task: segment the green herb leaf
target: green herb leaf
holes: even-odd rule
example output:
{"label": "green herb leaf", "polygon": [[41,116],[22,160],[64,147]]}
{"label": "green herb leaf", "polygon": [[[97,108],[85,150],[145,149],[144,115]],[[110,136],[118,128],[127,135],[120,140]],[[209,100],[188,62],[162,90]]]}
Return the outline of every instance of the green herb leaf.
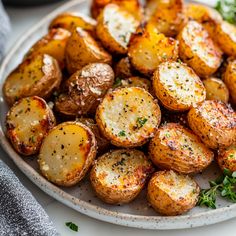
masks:
{"label": "green herb leaf", "polygon": [[122,79],[119,77],[117,77],[113,85],[113,88],[116,88],[122,85]]}
{"label": "green herb leaf", "polygon": [[222,16],[224,20],[228,21],[229,23],[234,24],[236,23],[236,0],[218,0],[217,4],[215,8]]}
{"label": "green herb leaf", "polygon": [[119,136],[126,136],[125,131],[123,130],[119,132],[118,135]]}
{"label": "green herb leaf", "polygon": [[137,120],[137,127],[140,128],[144,126],[144,124],[149,120],[146,118],[138,117]]}
{"label": "green herb leaf", "polygon": [[71,229],[73,231],[78,232],[78,226],[72,222],[66,222],[65,225]]}

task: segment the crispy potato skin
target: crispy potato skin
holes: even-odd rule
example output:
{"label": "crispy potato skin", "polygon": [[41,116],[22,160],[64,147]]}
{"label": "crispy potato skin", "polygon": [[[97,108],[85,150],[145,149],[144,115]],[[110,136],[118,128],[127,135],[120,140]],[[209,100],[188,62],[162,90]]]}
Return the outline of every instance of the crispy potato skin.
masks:
{"label": "crispy potato skin", "polygon": [[236,105],[236,61],[234,58],[232,61],[231,59],[226,67],[225,73],[223,75],[223,80],[227,87],[228,87],[230,94],[232,102],[233,103]]}
{"label": "crispy potato skin", "polygon": [[67,187],[72,186],[78,183],[85,175],[94,161],[96,154],[97,146],[95,137],[91,130],[86,126],[81,123],[77,122],[64,122],[57,126],[52,129],[44,140],[41,147],[38,161],[41,172],[48,180],[58,185]]}
{"label": "crispy potato skin", "polygon": [[128,55],[131,62],[135,69],[144,74],[151,77],[153,73],[156,69],[159,64],[163,62],[171,60],[175,61],[178,57],[178,41],[172,38],[165,37],[165,34],[159,33],[153,24],[151,22],[145,26],[138,29],[136,33],[132,35],[130,41],[128,51]]}
{"label": "crispy potato skin", "polygon": [[40,54],[33,57],[27,58],[14,70],[8,76],[5,81],[3,86],[3,90],[4,96],[8,104],[11,105],[20,98],[32,96],[38,96],[46,99],[51,95],[53,91],[59,87],[62,79],[61,71],[58,64],[56,60],[50,56],[45,54]]}
{"label": "crispy potato skin", "polygon": [[37,153],[39,150],[44,137],[54,127],[56,122],[53,114],[51,110],[43,99],[36,96],[21,99],[13,105],[7,114],[5,123],[7,128],[6,133],[7,136],[10,140],[15,150],[19,153],[25,156],[29,156]]}
{"label": "crispy potato skin", "polygon": [[224,149],[220,150],[218,154],[217,161],[222,171],[224,171],[224,169],[227,169],[231,171],[232,172],[236,171],[236,144],[232,144],[232,145]]}
{"label": "crispy potato skin", "polygon": [[200,140],[194,133],[179,124],[175,123],[169,123],[159,128],[154,137],[151,141],[149,147],[149,151],[150,157],[154,164],[158,167],[162,169],[171,169],[184,174],[198,173],[205,169],[212,161],[214,157],[214,155]]}
{"label": "crispy potato skin", "polygon": [[82,69],[82,68],[90,63],[104,63],[111,64],[112,60],[112,58],[110,54],[106,52],[98,42],[96,42],[90,34],[82,29],[78,27],[77,27],[72,34],[68,41],[66,48],[66,63],[68,72],[71,74],[75,73],[78,70]]}
{"label": "crispy potato skin", "polygon": [[232,108],[224,103],[220,101],[211,100],[207,100],[199,104],[191,109],[188,114],[188,121],[191,128],[201,139],[209,148],[216,149],[226,147],[231,145],[235,141],[236,135],[236,114]]}
{"label": "crispy potato skin", "polygon": [[206,89],[206,99],[209,100],[217,100],[221,101],[225,103],[228,103],[229,99],[229,91],[227,87],[224,82],[220,79],[212,77],[210,77],[203,80],[203,83]]}
{"label": "crispy potato skin", "polygon": [[106,49],[112,53],[119,54],[126,54],[128,49],[127,47],[132,33],[134,33],[139,23],[133,16],[133,15],[117,5],[113,4],[107,4],[97,19],[98,23],[97,24],[96,30],[98,38],[100,39]]}
{"label": "crispy potato skin", "polygon": [[71,35],[71,33],[70,32],[66,30],[61,28],[56,28],[58,29],[53,29],[48,32],[48,34],[43,37],[32,46],[29,50],[25,56],[25,58],[30,57],[32,57],[39,54],[47,54],[51,56],[57,60],[61,68],[65,68],[65,48],[68,40]]}
{"label": "crispy potato skin", "polygon": [[92,186],[95,191],[97,196],[102,200],[107,203],[112,204],[123,204],[128,203],[134,199],[140,192],[143,188],[148,178],[152,173],[154,169],[151,163],[145,155],[141,151],[128,149],[123,149],[119,150],[115,150],[105,154],[97,159],[90,173],[90,178]]}
{"label": "crispy potato skin", "polygon": [[153,87],[156,95],[165,107],[171,110],[180,111],[184,111],[188,110],[193,106],[200,102],[204,101],[206,97],[206,91],[204,86],[202,82],[192,69],[185,64],[177,62],[164,62],[159,65],[157,69],[154,73],[152,81],[153,81]]}
{"label": "crispy potato skin", "polygon": [[222,52],[214,43],[207,32],[202,25],[195,21],[189,21],[183,28],[177,37],[179,41],[179,55],[182,60],[191,67],[193,68],[196,73],[200,76],[204,77],[212,75],[219,67],[221,63]]}
{"label": "crispy potato skin", "polygon": [[152,96],[148,92],[141,88],[135,87],[128,88],[123,88],[117,89],[111,92],[107,93],[103,100],[98,107],[96,114],[96,120],[99,127],[104,136],[111,141],[111,143],[119,147],[134,147],[141,146],[146,143],[151,136],[155,133],[160,123],[161,118],[161,114],[160,109],[158,105]]}
{"label": "crispy potato skin", "polygon": [[128,57],[125,57],[121,59],[120,58],[119,62],[115,64],[114,69],[116,77],[123,78],[128,78],[134,76],[135,73],[130,61]]}
{"label": "crispy potato skin", "polygon": [[188,211],[193,208],[196,204],[198,200],[198,196],[200,192],[200,188],[198,185],[191,177],[179,174],[173,171],[159,171],[154,174],[150,181],[148,185],[148,189],[147,196],[148,200],[154,209],[158,212],[163,215],[171,216],[180,215]]}

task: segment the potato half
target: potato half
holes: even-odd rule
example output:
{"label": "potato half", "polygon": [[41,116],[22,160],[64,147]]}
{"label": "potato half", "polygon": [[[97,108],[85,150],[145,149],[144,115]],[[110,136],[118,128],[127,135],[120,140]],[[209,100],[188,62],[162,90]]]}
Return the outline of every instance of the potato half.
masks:
{"label": "potato half", "polygon": [[148,76],[152,75],[155,70],[160,63],[171,60],[177,60],[178,56],[178,43],[175,39],[169,38],[164,35],[157,30],[154,24],[149,23],[145,26],[138,29],[136,33],[132,35],[129,45],[128,51],[128,55],[131,62],[135,69],[144,74]]}
{"label": "potato half", "polygon": [[221,147],[229,146],[235,141],[236,137],[236,114],[232,108],[224,103],[220,101],[211,100],[207,100],[199,104],[191,109],[188,114],[188,121],[191,128],[201,139],[207,146],[213,149],[217,149]]}
{"label": "potato half", "polygon": [[192,69],[185,64],[177,62],[164,62],[159,65],[153,76],[153,85],[156,95],[165,107],[171,110],[179,111],[183,111],[188,110],[193,106],[200,102],[204,101],[206,97],[206,91],[204,86],[202,82]]}
{"label": "potato half", "polygon": [[221,63],[222,52],[214,43],[210,37],[206,29],[202,25],[195,21],[189,21],[181,31],[177,38],[179,41],[179,55],[182,60],[191,67],[192,67],[197,74],[204,77],[209,76],[215,72],[219,67]]}
{"label": "potato half", "polygon": [[98,62],[111,64],[112,60],[112,59],[111,55],[106,52],[103,48],[89,33],[78,27],[73,31],[73,32],[69,40],[68,41],[66,48],[66,61],[67,69],[70,74],[72,74],[78,70],[82,69],[82,68],[90,63],[100,63]]}
{"label": "potato half", "polygon": [[58,64],[56,60],[50,56],[45,54],[39,54],[34,57],[30,57],[25,60],[14,70],[8,76],[5,81],[3,87],[3,92],[6,100],[9,105],[11,105],[20,98],[37,95],[43,98],[47,98],[51,95],[53,91],[59,87],[62,79],[61,71]]}
{"label": "potato half", "polygon": [[113,53],[120,54],[126,54],[128,49],[127,47],[130,40],[131,34],[135,32],[137,27],[138,27],[139,23],[133,16],[133,15],[117,5],[113,4],[107,4],[97,19],[98,22],[96,30],[98,38],[100,39],[104,47],[109,51]]}
{"label": "potato half", "polygon": [[50,181],[60,186],[64,186],[68,187],[76,184],[84,177],[95,158],[97,149],[95,136],[89,128],[81,123],[77,122],[66,122],[59,125],[52,129],[44,140],[40,149],[39,158],[38,160],[40,169],[43,175]]}
{"label": "potato half", "polygon": [[6,135],[10,140],[15,150],[19,153],[23,155],[27,156],[35,154],[39,151],[42,141],[49,131],[54,127],[56,122],[53,114],[51,110],[43,99],[36,96],[21,99],[13,105],[7,114],[6,119]]}
{"label": "potato half", "polygon": [[158,212],[163,215],[172,216],[183,214],[191,209],[197,204],[198,198],[200,191],[199,187],[195,180],[188,176],[180,174],[170,170],[171,171],[160,171],[155,173],[148,184],[148,188],[147,197],[152,207]]}
{"label": "potato half", "polygon": [[171,169],[184,174],[197,173],[203,171],[213,160],[214,156],[213,152],[208,149],[194,133],[179,124],[175,123],[168,123],[159,128],[154,137],[151,141],[149,147],[149,151],[151,159],[156,166],[162,169]]}
{"label": "potato half", "polygon": [[160,109],[157,103],[152,96],[148,92],[141,88],[135,87],[131,87],[129,88],[121,88],[108,93],[98,107],[96,114],[96,120],[99,127],[102,132],[107,139],[111,140],[111,143],[117,146],[122,147],[133,147],[140,146],[147,142],[150,137],[154,134],[160,123],[161,118],[161,114]]}
{"label": "potato half", "polygon": [[93,167],[91,171],[90,176],[91,183],[98,197],[105,202],[111,204],[122,204],[127,203],[133,200],[140,192],[144,186],[148,178],[152,173],[154,169],[151,163],[145,155],[140,151],[134,150],[124,149],[122,150],[117,150],[109,152],[98,158]]}

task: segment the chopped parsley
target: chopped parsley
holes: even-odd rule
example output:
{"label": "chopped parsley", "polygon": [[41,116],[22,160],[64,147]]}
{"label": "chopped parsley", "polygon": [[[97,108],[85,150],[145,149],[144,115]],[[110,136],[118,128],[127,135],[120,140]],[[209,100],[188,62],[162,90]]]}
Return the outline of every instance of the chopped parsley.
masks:
{"label": "chopped parsley", "polygon": [[144,126],[144,124],[149,120],[146,118],[138,117],[137,120],[137,124],[138,128],[140,128]]}
{"label": "chopped parsley", "polygon": [[122,85],[122,79],[119,77],[117,77],[113,85],[113,88],[116,88]]}
{"label": "chopped parsley", "polygon": [[121,137],[124,136],[122,137],[126,136],[125,131],[123,130],[119,132],[118,135],[119,136]]}
{"label": "chopped parsley", "polygon": [[78,226],[72,222],[66,222],[65,225],[73,231],[78,232]]}

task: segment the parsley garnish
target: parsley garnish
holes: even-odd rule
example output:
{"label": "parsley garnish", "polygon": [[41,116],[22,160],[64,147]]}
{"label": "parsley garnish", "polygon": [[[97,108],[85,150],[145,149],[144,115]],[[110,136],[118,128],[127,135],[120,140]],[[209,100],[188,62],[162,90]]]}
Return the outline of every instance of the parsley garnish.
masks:
{"label": "parsley garnish", "polygon": [[122,85],[122,79],[119,77],[117,77],[113,85],[113,88],[116,88]]}
{"label": "parsley garnish", "polygon": [[228,21],[229,23],[234,24],[236,23],[236,0],[218,0],[217,4],[215,8],[222,16],[224,20]]}
{"label": "parsley garnish", "polygon": [[138,117],[137,120],[137,124],[138,128],[139,128],[143,127],[145,123],[146,123],[148,119],[146,118]]}
{"label": "parsley garnish", "polygon": [[78,226],[72,222],[66,222],[65,225],[71,229],[73,231],[78,232]]}
{"label": "parsley garnish", "polygon": [[118,135],[119,136],[126,136],[125,131],[123,130],[119,132]]}
{"label": "parsley garnish", "polygon": [[202,189],[200,193],[199,198],[197,205],[201,206],[205,206],[209,207],[213,209],[216,209],[216,197],[218,192],[222,197],[223,197],[233,202],[236,202],[236,193],[235,189],[236,179],[236,172],[231,172],[227,169],[225,169],[222,176],[218,177],[215,181],[210,181],[209,183],[211,188],[207,189]]}

